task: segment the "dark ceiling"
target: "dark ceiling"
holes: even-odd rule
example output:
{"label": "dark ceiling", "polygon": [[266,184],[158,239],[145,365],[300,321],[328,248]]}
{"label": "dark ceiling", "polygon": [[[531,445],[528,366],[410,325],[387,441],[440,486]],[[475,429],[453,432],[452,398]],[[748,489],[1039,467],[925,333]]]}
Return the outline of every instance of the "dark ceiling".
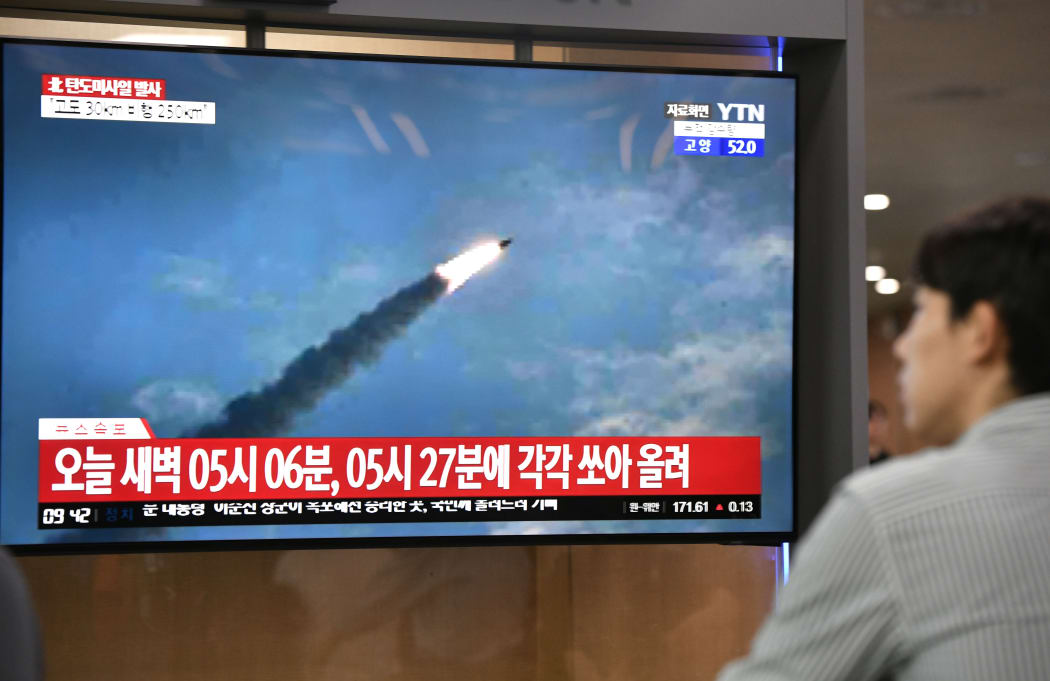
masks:
{"label": "dark ceiling", "polygon": [[[868,263],[886,266],[890,277],[906,278],[921,233],[940,221],[976,205],[1010,194],[1031,193],[1050,195],[1050,0],[866,0],[865,29],[867,161],[867,191],[889,195],[892,203],[887,210],[867,212]],[[910,305],[910,290],[906,285],[897,295],[879,295],[869,286],[869,312],[876,316]]]}

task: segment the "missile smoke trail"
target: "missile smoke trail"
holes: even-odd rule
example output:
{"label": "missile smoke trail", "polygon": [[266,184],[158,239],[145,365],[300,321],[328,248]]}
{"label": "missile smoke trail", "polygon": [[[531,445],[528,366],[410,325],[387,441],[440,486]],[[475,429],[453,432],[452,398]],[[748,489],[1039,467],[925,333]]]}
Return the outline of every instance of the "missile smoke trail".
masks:
{"label": "missile smoke trail", "polygon": [[403,333],[410,323],[446,291],[448,283],[434,272],[384,300],[372,310],[361,314],[349,325],[333,332],[322,345],[308,348],[288,365],[279,379],[256,392],[243,393],[228,403],[222,420],[201,426],[193,437],[228,437],[273,436],[288,428],[296,414],[313,408],[327,391],[345,380],[356,367],[365,366],[375,361],[386,344]]}
{"label": "missile smoke trail", "polygon": [[355,368],[366,366],[376,361],[385,345],[401,335],[413,321],[444,294],[463,284],[469,277],[494,260],[509,243],[509,239],[500,242],[490,242],[474,248],[439,266],[430,274],[379,303],[373,310],[361,314],[349,325],[333,332],[323,344],[306,349],[286,367],[278,380],[256,391],[239,395],[225,406],[223,419],[202,426],[186,436],[202,438],[274,436],[290,427],[296,414],[313,408],[327,392],[348,378]]}
{"label": "missile smoke trail", "polygon": [[224,419],[200,427],[192,436],[204,438],[263,436],[274,436],[287,429],[297,413],[313,408],[327,391],[344,381],[356,367],[367,366],[375,361],[386,344],[402,334],[409,325],[447,290],[447,281],[432,273],[384,300],[371,311],[361,314],[349,325],[333,332],[322,345],[308,348],[288,365],[279,379],[256,392],[245,393],[231,400],[224,408]]}

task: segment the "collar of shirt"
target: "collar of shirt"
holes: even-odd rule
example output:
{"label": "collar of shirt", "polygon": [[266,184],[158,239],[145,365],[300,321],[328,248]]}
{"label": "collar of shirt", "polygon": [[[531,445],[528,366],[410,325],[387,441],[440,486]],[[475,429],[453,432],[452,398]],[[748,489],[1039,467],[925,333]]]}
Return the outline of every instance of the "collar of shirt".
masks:
{"label": "collar of shirt", "polygon": [[1005,435],[1016,437],[1027,432],[1044,433],[1046,437],[1050,437],[1050,393],[1045,392],[1014,399],[986,414],[961,437],[956,444],[956,448],[965,448],[970,445],[994,440]]}

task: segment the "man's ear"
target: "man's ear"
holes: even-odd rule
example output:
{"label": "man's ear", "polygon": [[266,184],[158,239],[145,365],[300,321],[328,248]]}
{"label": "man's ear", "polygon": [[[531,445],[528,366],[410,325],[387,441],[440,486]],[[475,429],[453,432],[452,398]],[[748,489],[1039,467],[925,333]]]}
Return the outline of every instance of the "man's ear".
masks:
{"label": "man's ear", "polygon": [[1004,326],[994,305],[987,301],[982,300],[975,303],[965,318],[967,346],[966,352],[968,359],[977,364],[983,364],[996,361],[1001,358],[1005,361],[1008,349],[1008,338]]}

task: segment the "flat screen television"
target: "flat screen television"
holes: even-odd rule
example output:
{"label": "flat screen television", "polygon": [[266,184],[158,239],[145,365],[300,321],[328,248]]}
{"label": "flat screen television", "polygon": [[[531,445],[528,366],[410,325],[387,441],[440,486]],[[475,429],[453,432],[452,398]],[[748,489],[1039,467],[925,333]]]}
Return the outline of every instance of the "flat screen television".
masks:
{"label": "flat screen television", "polygon": [[792,538],[795,526],[794,401],[796,79],[782,74],[617,68],[7,40],[2,45],[3,202],[0,543],[28,551],[347,545],[731,541],[766,544]]}

